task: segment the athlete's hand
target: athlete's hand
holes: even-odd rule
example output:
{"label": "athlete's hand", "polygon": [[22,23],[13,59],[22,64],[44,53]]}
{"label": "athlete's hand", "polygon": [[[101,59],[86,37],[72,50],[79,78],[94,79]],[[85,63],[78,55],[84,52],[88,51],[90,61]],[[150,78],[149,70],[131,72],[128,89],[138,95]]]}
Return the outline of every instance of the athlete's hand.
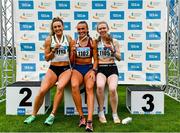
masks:
{"label": "athlete's hand", "polygon": [[96,75],[94,71],[92,69],[89,75],[90,78],[94,81],[95,81]]}
{"label": "athlete's hand", "polygon": [[59,48],[61,45],[57,43],[56,44],[54,47],[55,50],[59,49]]}
{"label": "athlete's hand", "polygon": [[116,50],[111,46],[113,45],[105,44],[105,47],[109,49],[113,52]]}

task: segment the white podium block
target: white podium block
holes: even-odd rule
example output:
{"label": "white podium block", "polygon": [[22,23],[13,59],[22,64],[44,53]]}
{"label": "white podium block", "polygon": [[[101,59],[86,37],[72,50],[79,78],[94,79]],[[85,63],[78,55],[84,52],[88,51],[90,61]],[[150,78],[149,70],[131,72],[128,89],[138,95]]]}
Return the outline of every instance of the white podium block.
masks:
{"label": "white podium block", "polygon": [[[69,84],[68,87],[65,88],[64,95],[64,114],[67,115],[78,115],[78,111],[77,110],[73,100],[71,91],[71,87]],[[82,101],[82,107],[84,115],[87,115],[88,113],[86,98],[85,89],[83,85],[80,88],[81,97]],[[108,112],[108,89],[106,86],[105,90],[105,94],[104,109],[104,113],[107,114]],[[98,104],[97,101],[96,93],[96,89],[94,89],[94,114],[98,114],[99,110]]]}
{"label": "white podium block", "polygon": [[[39,91],[41,82],[39,81],[27,82],[23,82],[19,81],[21,82],[16,82],[13,84],[9,86],[7,86],[6,91],[6,114],[9,115],[27,115],[31,114],[33,109],[35,98]],[[38,112],[38,114],[44,114],[46,113],[50,106],[50,92],[48,92],[45,97],[44,100],[43,104]]]}
{"label": "white podium block", "polygon": [[161,89],[157,87],[147,86],[128,86],[126,90],[126,104],[127,108],[130,112],[132,114],[164,114],[164,93]]}

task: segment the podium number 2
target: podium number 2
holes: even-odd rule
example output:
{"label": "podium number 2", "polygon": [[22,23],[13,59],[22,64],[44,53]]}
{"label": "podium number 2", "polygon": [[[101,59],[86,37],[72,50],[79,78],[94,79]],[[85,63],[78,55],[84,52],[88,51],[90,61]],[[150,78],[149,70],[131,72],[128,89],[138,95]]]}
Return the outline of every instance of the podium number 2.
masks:
{"label": "podium number 2", "polygon": [[32,102],[27,102],[27,100],[31,97],[32,93],[32,91],[28,88],[22,88],[19,92],[19,94],[24,94],[26,91],[27,94],[26,95],[21,101],[19,105],[20,106],[32,106]]}
{"label": "podium number 2", "polygon": [[154,107],[154,106],[153,102],[154,98],[151,94],[145,94],[145,96],[144,94],[142,98],[145,99],[149,98],[147,102],[145,102],[149,105],[149,109],[145,108],[147,107],[142,107],[142,110],[145,112],[149,112],[153,111]]}

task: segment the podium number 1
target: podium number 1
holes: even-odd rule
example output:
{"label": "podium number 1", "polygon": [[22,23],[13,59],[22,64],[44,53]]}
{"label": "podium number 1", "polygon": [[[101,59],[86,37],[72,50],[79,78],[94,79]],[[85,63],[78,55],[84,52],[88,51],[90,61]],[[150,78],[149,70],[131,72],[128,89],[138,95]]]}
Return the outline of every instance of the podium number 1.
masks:
{"label": "podium number 1", "polygon": [[148,99],[146,103],[149,105],[149,108],[145,107],[142,107],[142,110],[145,112],[149,112],[153,111],[154,107],[154,106],[153,102],[154,98],[151,94],[145,94],[145,96],[144,94],[142,98],[145,99],[149,98]]}
{"label": "podium number 1", "polygon": [[20,106],[32,106],[32,102],[27,102],[27,100],[31,97],[32,93],[32,91],[28,88],[22,88],[19,92],[19,94],[25,94],[23,93],[27,92],[26,96],[22,99],[19,105]]}

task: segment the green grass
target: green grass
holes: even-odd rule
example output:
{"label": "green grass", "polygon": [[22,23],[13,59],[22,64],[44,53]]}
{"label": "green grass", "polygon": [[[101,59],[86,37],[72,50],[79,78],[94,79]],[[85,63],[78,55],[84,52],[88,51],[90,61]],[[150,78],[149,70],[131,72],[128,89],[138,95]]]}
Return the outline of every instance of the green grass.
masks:
{"label": "green grass", "polygon": [[[126,86],[119,86],[118,90],[119,100],[118,113],[121,118],[124,118],[128,116],[132,117],[133,119],[132,123],[131,123],[127,125],[121,125],[123,124],[118,125],[113,123],[111,115],[110,104],[109,107],[109,112],[107,116],[107,120],[109,122],[106,124],[101,124],[98,120],[98,119],[97,115],[94,115],[93,123],[94,125],[94,131],[99,132],[153,132],[180,132],[180,103],[166,96],[165,97],[165,114],[163,115],[131,115],[126,108],[125,101],[125,90]],[[55,121],[55,123],[51,126],[46,126],[42,124],[50,112],[52,108],[49,110],[47,114],[43,115],[39,115],[36,120],[36,121],[29,125],[26,125],[23,123],[24,119],[28,116],[20,116],[6,115],[5,112],[5,102],[2,102],[0,108],[0,131],[3,132],[84,132],[85,130],[84,128],[80,128],[76,125],[78,125],[79,117],[77,116],[65,116],[63,111],[64,111],[63,103],[61,103],[60,107],[59,107]],[[54,88],[52,92],[52,96],[53,95],[55,90]]]}

